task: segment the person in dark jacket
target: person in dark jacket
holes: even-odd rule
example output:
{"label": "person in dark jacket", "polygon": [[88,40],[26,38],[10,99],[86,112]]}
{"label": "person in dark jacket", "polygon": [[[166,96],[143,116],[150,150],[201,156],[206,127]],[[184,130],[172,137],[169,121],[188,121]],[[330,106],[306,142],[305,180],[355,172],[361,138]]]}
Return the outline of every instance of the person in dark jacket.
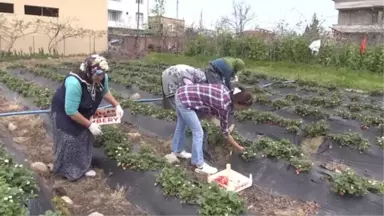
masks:
{"label": "person in dark jacket", "polygon": [[244,69],[245,68],[245,64],[243,60],[238,58],[224,57],[225,58],[221,58],[211,61],[208,66],[206,72],[206,78],[208,83],[215,84],[219,84],[219,83],[223,84],[229,89],[233,92],[233,89],[231,83],[231,79],[235,77],[236,73]]}
{"label": "person in dark jacket", "polygon": [[69,73],[64,82],[56,91],[53,97],[51,107],[51,117],[53,126],[54,162],[53,173],[64,177],[71,181],[74,181],[84,176],[95,176],[96,172],[90,169],[92,156],[91,151],[94,140],[94,135],[101,135],[102,133],[100,126],[90,121],[90,118],[95,114],[98,107],[103,99],[113,105],[116,109],[117,114],[121,117],[124,113],[122,108],[110,92],[108,86],[108,76],[106,73],[109,69],[108,63],[104,57],[97,55],[90,55],[81,65],[79,71]]}

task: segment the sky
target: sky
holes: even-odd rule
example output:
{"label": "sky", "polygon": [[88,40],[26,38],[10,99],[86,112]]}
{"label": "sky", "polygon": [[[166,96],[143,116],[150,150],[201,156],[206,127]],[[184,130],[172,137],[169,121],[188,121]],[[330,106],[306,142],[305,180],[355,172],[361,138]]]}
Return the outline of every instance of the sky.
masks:
{"label": "sky", "polygon": [[[257,26],[257,27],[272,30],[277,25],[280,20],[284,20],[292,27],[300,22],[305,23],[310,23],[313,13],[316,13],[325,28],[337,23],[337,18],[338,12],[334,8],[334,2],[331,0],[251,0],[242,0],[248,4],[250,4],[255,17],[246,27],[246,29],[252,29]],[[208,28],[212,28],[216,20],[223,16],[230,16],[232,12],[232,0],[179,0],[179,18],[186,20],[186,26],[189,26],[194,23],[197,27],[199,24],[201,10],[203,12],[203,19],[204,27]],[[177,0],[166,0],[165,11],[165,16],[176,18],[176,10]],[[151,7],[153,3],[149,5]]]}

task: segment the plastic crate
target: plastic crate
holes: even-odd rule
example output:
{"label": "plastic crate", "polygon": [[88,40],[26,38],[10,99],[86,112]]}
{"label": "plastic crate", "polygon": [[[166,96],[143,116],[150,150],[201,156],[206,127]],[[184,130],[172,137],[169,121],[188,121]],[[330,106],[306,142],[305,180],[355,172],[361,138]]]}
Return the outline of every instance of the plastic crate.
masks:
{"label": "plastic crate", "polygon": [[[227,164],[227,165],[226,169],[216,173],[208,176],[208,183],[216,182],[218,185],[224,188],[228,191],[233,191],[237,193],[247,188],[251,187],[253,183],[252,174],[251,174],[247,177],[239,173],[234,170],[232,170],[230,164]],[[223,181],[219,179],[224,179],[224,181]]]}

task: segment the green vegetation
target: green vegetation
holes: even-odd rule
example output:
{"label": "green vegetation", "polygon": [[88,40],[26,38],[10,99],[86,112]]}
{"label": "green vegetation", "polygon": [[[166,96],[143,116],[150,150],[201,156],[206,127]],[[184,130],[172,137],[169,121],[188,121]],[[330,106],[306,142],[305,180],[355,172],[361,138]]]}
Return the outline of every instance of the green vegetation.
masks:
{"label": "green vegetation", "polygon": [[[337,68],[332,66],[326,67],[316,64],[305,64],[301,63],[256,61],[245,59],[247,70],[253,71],[270,76],[281,77],[288,79],[300,79],[308,81],[312,81],[316,80],[316,82],[326,84],[333,84],[341,87],[359,89],[368,91],[375,90],[382,90],[384,86],[383,74],[370,72],[364,69],[358,70],[349,69],[341,67]],[[188,64],[192,66],[206,68],[208,62],[218,57],[212,56],[199,56],[189,57],[180,55],[166,54],[157,54],[153,53],[146,57],[145,61],[149,63],[164,62],[171,64]]]}

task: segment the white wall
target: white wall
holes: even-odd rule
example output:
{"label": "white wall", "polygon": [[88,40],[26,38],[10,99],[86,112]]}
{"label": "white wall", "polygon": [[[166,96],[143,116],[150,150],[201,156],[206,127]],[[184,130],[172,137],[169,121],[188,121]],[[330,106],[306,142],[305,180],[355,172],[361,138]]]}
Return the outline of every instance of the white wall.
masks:
{"label": "white wall", "polygon": [[[138,10],[138,6],[137,2],[138,0],[108,0],[108,27],[126,28],[130,28],[137,29],[137,23],[136,14]],[[146,24],[148,19],[148,9],[147,5],[149,0],[139,0],[141,2],[139,12],[143,14],[141,21],[140,19],[140,24],[139,28],[143,30],[143,24]]]}

